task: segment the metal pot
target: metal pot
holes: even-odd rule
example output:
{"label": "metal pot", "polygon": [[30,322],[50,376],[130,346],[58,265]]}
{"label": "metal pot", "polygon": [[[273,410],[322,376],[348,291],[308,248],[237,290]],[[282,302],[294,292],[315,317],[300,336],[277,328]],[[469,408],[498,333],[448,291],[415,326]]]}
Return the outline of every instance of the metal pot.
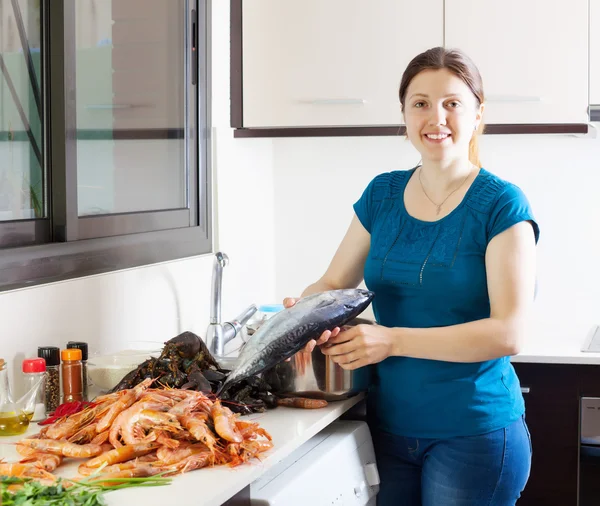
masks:
{"label": "metal pot", "polygon": [[[367,390],[370,382],[371,367],[365,367],[350,371],[344,369],[334,362],[331,357],[323,354],[318,346],[311,354],[298,353],[288,362],[282,362],[263,374],[263,378],[271,385],[274,393],[284,394],[329,400],[342,400]],[[372,321],[356,318],[347,326],[352,326],[361,323],[374,323]]]}

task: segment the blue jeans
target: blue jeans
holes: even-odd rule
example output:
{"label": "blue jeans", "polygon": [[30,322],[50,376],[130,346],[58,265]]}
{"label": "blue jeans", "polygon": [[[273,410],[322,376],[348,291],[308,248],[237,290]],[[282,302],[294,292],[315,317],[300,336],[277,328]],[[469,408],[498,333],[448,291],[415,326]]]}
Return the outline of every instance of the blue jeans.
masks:
{"label": "blue jeans", "polygon": [[377,506],[507,506],[515,504],[528,480],[531,462],[531,441],[525,418],[521,418],[505,428],[478,436],[460,437],[444,440],[403,437],[372,429],[378,468],[381,481],[380,491],[377,497]]}

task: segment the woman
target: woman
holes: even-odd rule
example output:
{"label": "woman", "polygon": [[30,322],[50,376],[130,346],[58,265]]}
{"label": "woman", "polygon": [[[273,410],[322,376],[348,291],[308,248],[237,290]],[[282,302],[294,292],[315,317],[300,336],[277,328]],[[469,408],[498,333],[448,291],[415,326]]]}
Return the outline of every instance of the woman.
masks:
{"label": "woman", "polygon": [[[317,345],[345,369],[354,369],[373,364],[375,378],[368,396],[368,410],[381,480],[378,504],[411,506],[514,505],[530,476],[531,446],[519,382],[508,357],[517,353],[524,338],[525,323],[535,294],[535,249],[539,232],[526,198],[520,189],[479,167],[476,135],[481,131],[484,100],[481,77],[473,62],[459,51],[433,48],[415,57],[402,76],[399,97],[408,139],[422,155],[422,164],[414,169],[377,175],[354,206],[355,216],[325,275],[303,292],[302,296],[330,289],[356,287],[364,277],[367,287],[375,292],[373,307],[378,325],[361,325],[340,331],[339,327],[308,344],[305,352]],[[296,299],[285,299],[288,308]]]}

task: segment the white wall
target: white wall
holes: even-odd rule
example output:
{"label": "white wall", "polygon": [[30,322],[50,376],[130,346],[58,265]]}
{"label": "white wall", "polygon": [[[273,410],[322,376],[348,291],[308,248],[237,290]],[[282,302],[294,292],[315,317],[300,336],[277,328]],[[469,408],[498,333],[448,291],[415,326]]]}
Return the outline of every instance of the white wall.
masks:
{"label": "white wall", "polygon": [[[208,323],[212,254],[195,258],[9,292],[0,293],[0,320],[2,327],[0,353],[16,371],[24,356],[35,356],[38,345],[54,345],[63,347],[71,339],[89,341],[92,352],[106,352],[125,347],[139,347],[144,345],[133,341],[162,342],[185,330],[191,330],[203,336]],[[213,2],[213,146],[214,152],[216,222],[215,227],[216,239],[215,246],[230,255],[230,263],[223,274],[223,318],[230,319],[251,303],[272,302],[274,293],[273,201],[272,141],[268,139],[248,141],[234,139],[229,123],[229,2]]]}
{"label": "white wall", "polygon": [[[600,321],[600,266],[598,259],[600,242],[600,139],[566,136],[518,135],[510,136],[489,135],[483,137],[481,143],[481,160],[486,169],[521,186],[529,198],[541,229],[539,248],[539,288],[534,317],[540,331],[531,337],[536,346],[543,346],[546,339],[583,341],[583,330]],[[396,137],[279,139],[274,141],[277,285],[276,298],[297,294],[324,272],[351,220],[353,203],[358,199],[368,182],[380,172],[413,167],[419,160],[419,155],[404,138]]]}

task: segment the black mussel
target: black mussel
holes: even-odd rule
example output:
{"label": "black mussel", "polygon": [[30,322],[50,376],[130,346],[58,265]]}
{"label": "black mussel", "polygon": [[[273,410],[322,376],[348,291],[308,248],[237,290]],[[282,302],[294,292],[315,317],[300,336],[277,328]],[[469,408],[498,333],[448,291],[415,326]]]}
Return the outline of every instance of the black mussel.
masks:
{"label": "black mussel", "polygon": [[253,390],[252,386],[248,385],[246,385],[237,392],[232,398],[234,401],[247,403],[246,400],[250,395],[250,394]]}
{"label": "black mussel", "polygon": [[203,372],[204,377],[209,381],[212,382],[221,382],[226,378],[226,374],[223,373],[219,371],[211,369],[205,369]]}
{"label": "black mussel", "polygon": [[247,377],[246,381],[248,384],[252,386],[255,390],[260,391],[267,391],[271,390],[271,386],[260,376],[252,376],[248,378]]}
{"label": "black mussel", "polygon": [[266,403],[264,401],[260,399],[256,399],[252,397],[247,397],[245,400],[246,405],[248,405],[254,412],[258,412],[261,413],[266,411],[267,409]]}
{"label": "black mussel", "polygon": [[247,405],[237,403],[223,402],[223,405],[227,406],[232,412],[244,415],[252,414],[254,412],[253,411],[250,406],[245,406]]}
{"label": "black mussel", "polygon": [[187,376],[189,381],[196,384],[195,390],[205,393],[211,393],[212,391],[211,385],[209,381],[208,381],[200,370],[195,370]]}
{"label": "black mussel", "polygon": [[270,392],[258,392],[257,395],[258,399],[259,399],[264,402],[267,408],[272,409],[276,407],[277,407],[277,397]]}

